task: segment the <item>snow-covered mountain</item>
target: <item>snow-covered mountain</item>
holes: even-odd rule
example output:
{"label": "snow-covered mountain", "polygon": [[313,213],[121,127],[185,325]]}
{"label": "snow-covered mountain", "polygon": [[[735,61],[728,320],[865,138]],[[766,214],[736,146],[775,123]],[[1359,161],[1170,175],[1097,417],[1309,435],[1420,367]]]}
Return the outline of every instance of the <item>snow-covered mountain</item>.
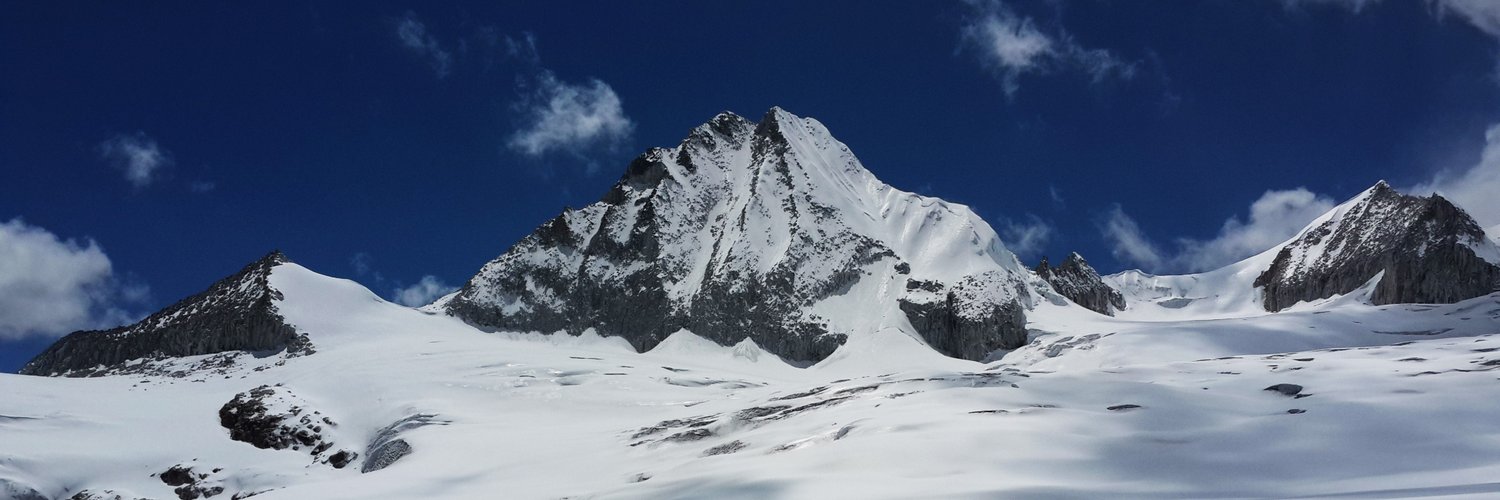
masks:
{"label": "snow-covered mountain", "polygon": [[1253,284],[1264,289],[1264,307],[1273,312],[1303,301],[1315,300],[1350,292],[1379,276],[1370,299],[1375,304],[1410,303],[1451,303],[1490,293],[1500,287],[1500,249],[1470,216],[1439,195],[1423,197],[1400,194],[1383,181],[1338,207],[1324,220],[1316,221],[1291,241],[1281,246],[1269,268]]}
{"label": "snow-covered mountain", "polygon": [[1157,276],[1134,270],[1107,276],[1103,280],[1126,296],[1128,317],[1143,318],[1233,317],[1264,314],[1349,294],[1357,294],[1370,304],[1419,303],[1452,303],[1500,291],[1500,247],[1465,211],[1438,195],[1424,197],[1401,194],[1382,181],[1315,219],[1290,239],[1263,252],[1220,269],[1197,274]]}
{"label": "snow-covered mountain", "polygon": [[1143,322],[1111,318],[1068,305],[1039,303],[1033,322],[1046,349],[1025,348],[988,365],[936,355],[915,342],[894,353],[851,352],[799,369],[747,342],[729,348],[681,331],[643,354],[619,337],[486,333],[453,318],[388,303],[354,282],[322,276],[289,261],[272,266],[266,281],[284,323],[307,335],[318,352],[291,358],[237,353],[157,359],[157,370],[89,378],[0,376],[0,499],[245,498],[265,499],[598,498],[945,498],[1004,497],[1093,498],[1495,495],[1500,443],[1475,437],[1500,434],[1499,338],[1500,295],[1441,306],[1376,307],[1357,303],[1238,319]]}
{"label": "snow-covered mountain", "polygon": [[577,333],[592,327],[605,336],[622,336],[638,349],[647,350],[683,328],[727,346],[747,338],[787,360],[814,362],[826,358],[847,341],[872,331],[895,330],[916,334],[936,350],[951,356],[978,360],[1001,348],[1012,348],[1025,343],[1024,310],[1033,304],[1030,274],[1004,246],[992,228],[966,207],[898,190],[878,180],[821,123],[774,108],[756,123],[727,112],[696,128],[677,147],[652,149],[632,162],[625,174],[599,202],[577,210],[566,210],[487,265],[458,292],[435,307],[477,325],[510,330]]}
{"label": "snow-covered mountain", "polygon": [[1446,199],[1403,196],[1382,183],[1331,210],[1281,245],[1221,269],[1192,275],[1154,276],[1135,271],[1102,277],[1078,255],[1026,271],[985,222],[965,207],[903,192],[881,183],[817,122],[774,109],[756,124],[726,112],[694,130],[682,144],[640,156],[601,201],[550,220],[485,267],[459,291],[419,310],[387,302],[355,282],[320,275],[275,252],[133,326],[67,335],[16,374],[0,374],[0,500],[475,498],[1179,498],[1500,496],[1500,433],[1500,295],[1493,279],[1500,246]]}

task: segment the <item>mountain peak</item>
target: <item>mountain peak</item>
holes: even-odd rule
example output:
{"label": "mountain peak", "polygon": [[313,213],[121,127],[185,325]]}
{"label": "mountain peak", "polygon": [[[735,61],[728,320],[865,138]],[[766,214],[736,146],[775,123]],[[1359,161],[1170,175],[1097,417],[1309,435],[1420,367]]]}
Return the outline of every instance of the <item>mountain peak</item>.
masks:
{"label": "mountain peak", "polygon": [[285,255],[278,250],[274,250],[235,273],[216,282],[204,291],[181,300],[133,324],[106,330],[78,331],[63,337],[24,366],[19,373],[37,375],[90,376],[117,372],[135,359],[210,354],[229,351],[257,351],[284,350],[294,353],[311,352],[306,337],[298,335],[294,328],[285,323],[274,305],[283,295],[268,283],[275,268],[288,262]]}
{"label": "mountain peak", "polygon": [[[869,335],[880,327],[871,321],[890,321],[947,355],[979,360],[999,349],[1025,344],[1023,309],[1030,306],[1029,276],[988,225],[965,207],[899,191],[879,181],[819,122],[773,107],[755,124],[731,113],[720,113],[674,148],[655,148],[635,159],[622,177],[598,203],[556,217],[481,269],[444,307],[449,314],[486,327],[527,331],[581,331],[591,328],[603,335],[624,337],[639,350],[648,350],[680,328],[730,347],[748,338],[774,354],[797,361],[823,360],[852,335]],[[850,315],[847,308],[819,305],[857,292],[881,296],[886,315]]]}
{"label": "mountain peak", "polygon": [[1050,266],[1047,259],[1043,258],[1034,271],[1041,278],[1049,284],[1057,293],[1086,308],[1107,315],[1113,315],[1113,311],[1125,308],[1126,304],[1122,294],[1104,282],[1098,273],[1076,252],[1071,252],[1061,265],[1054,267]]}
{"label": "mountain peak", "polygon": [[1264,288],[1264,309],[1275,312],[1294,304],[1352,292],[1376,276],[1383,276],[1369,299],[1376,304],[1405,303],[1450,303],[1493,292],[1500,283],[1500,268],[1488,259],[1500,252],[1473,219],[1460,208],[1438,195],[1424,197],[1399,193],[1383,180],[1332,210],[1282,246],[1268,269],[1258,276],[1252,285]]}
{"label": "mountain peak", "polygon": [[262,263],[274,265],[278,265],[290,262],[289,258],[279,249],[274,249],[260,259],[255,262],[258,263]]}

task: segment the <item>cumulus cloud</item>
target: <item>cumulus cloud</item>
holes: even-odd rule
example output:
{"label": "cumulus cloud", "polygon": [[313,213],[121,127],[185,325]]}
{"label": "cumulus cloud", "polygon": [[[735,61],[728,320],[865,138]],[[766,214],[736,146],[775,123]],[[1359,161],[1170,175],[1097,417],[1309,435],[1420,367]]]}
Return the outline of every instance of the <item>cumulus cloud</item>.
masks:
{"label": "cumulus cloud", "polygon": [[57,336],[78,330],[111,327],[128,321],[131,317],[117,304],[143,300],[148,290],[142,285],[124,286],[115,278],[111,261],[94,241],[65,240],[42,228],[29,225],[18,218],[0,224],[0,340],[12,340],[33,336]]}
{"label": "cumulus cloud", "polygon": [[1109,50],[1084,47],[1068,32],[1060,28],[1046,30],[1033,19],[1019,14],[997,0],[970,2],[973,13],[961,29],[961,36],[966,45],[975,50],[983,63],[998,73],[1007,98],[1013,98],[1020,87],[1020,78],[1025,74],[1072,70],[1085,72],[1096,84],[1111,78],[1132,79],[1136,73],[1136,65],[1125,61]]}
{"label": "cumulus cloud", "polygon": [[432,35],[428,31],[425,25],[417,19],[414,13],[408,11],[397,24],[396,29],[397,36],[403,45],[412,51],[426,58],[439,78],[444,78],[449,74],[452,62],[451,54],[441,46],[440,42]]}
{"label": "cumulus cloud", "polygon": [[1428,181],[1402,190],[1414,194],[1439,193],[1464,209],[1482,225],[1500,224],[1500,123],[1490,127],[1486,132],[1486,143],[1476,164],[1466,169],[1453,169],[1441,171]]}
{"label": "cumulus cloud", "polygon": [[1195,272],[1214,269],[1256,254],[1289,239],[1314,219],[1332,209],[1336,204],[1334,200],[1300,187],[1292,190],[1268,190],[1251,205],[1248,220],[1242,220],[1237,215],[1226,220],[1215,238],[1207,240],[1179,238],[1180,253],[1175,257],[1178,269]]}
{"label": "cumulus cloud", "polygon": [[1248,219],[1233,216],[1226,220],[1213,239],[1176,238],[1174,251],[1167,251],[1156,245],[1141,229],[1136,221],[1117,204],[1105,216],[1100,224],[1101,233],[1111,245],[1113,255],[1120,261],[1130,263],[1151,272],[1197,272],[1215,269],[1238,261],[1268,249],[1292,237],[1309,223],[1335,206],[1334,200],[1300,187],[1295,189],[1267,191],[1250,206]]}
{"label": "cumulus cloud", "polygon": [[522,98],[516,107],[520,115],[519,127],[509,138],[507,147],[525,156],[536,158],[555,152],[566,152],[581,157],[598,148],[614,149],[627,143],[634,130],[634,123],[626,116],[620,98],[608,84],[596,79],[578,84],[562,82],[551,71],[541,70],[533,82],[521,84]]}
{"label": "cumulus cloud", "polygon": [[1012,220],[1007,218],[1000,218],[1000,235],[1007,248],[1026,261],[1036,257],[1044,250],[1054,231],[1054,227],[1035,215],[1027,214],[1026,219],[1021,221]]}
{"label": "cumulus cloud", "polygon": [[418,282],[409,286],[396,289],[393,294],[393,299],[396,303],[411,307],[416,307],[429,304],[438,298],[454,291],[457,287],[448,285],[438,278],[431,275],[425,275]]}
{"label": "cumulus cloud", "polygon": [[127,181],[137,188],[144,188],[159,178],[160,172],[171,163],[170,155],[158,146],[156,141],[141,131],[134,134],[119,134],[100,143],[98,149],[102,158],[123,172]]}

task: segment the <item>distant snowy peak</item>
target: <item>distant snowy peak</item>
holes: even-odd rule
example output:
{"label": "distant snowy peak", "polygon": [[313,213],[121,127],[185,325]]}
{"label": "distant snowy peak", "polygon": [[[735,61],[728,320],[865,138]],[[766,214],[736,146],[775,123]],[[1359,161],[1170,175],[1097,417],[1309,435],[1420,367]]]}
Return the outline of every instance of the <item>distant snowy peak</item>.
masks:
{"label": "distant snowy peak", "polygon": [[1051,286],[1053,290],[1084,307],[1104,315],[1113,315],[1114,311],[1126,308],[1126,301],[1121,292],[1106,284],[1094,268],[1089,265],[1080,254],[1073,252],[1057,267],[1051,267],[1045,256],[1033,271]]}
{"label": "distant snowy peak", "polygon": [[[945,354],[973,359],[1025,342],[1023,309],[1031,303],[1026,272],[989,226],[966,207],[894,189],[874,177],[821,123],[773,107],[756,123],[725,111],[692,130],[676,148],[653,148],[630,163],[621,179],[595,204],[562,212],[486,266],[442,306],[448,313],[479,325],[510,330],[579,332],[592,327],[603,335],[624,337],[640,350],[648,349],[683,328],[727,346],[748,338],[773,353],[792,360],[811,361],[826,358],[854,332],[887,326],[907,330]],[[839,296],[869,297],[858,313],[830,304]]]}
{"label": "distant snowy peak", "polygon": [[107,330],[75,332],[60,339],[24,366],[19,373],[39,375],[88,376],[109,373],[134,359],[185,356],[233,351],[308,350],[309,345],[305,336],[300,336],[277,312],[275,304],[283,296],[268,283],[272,270],[288,261],[280,251],[273,251],[235,274],[220,280],[204,291],[182,300],[131,325]]}
{"label": "distant snowy peak", "polygon": [[1500,250],[1469,215],[1440,195],[1425,197],[1400,194],[1383,181],[1320,217],[1290,241],[1282,245],[1270,265],[1252,284],[1263,289],[1263,304],[1266,310],[1275,312],[1302,301],[1316,300],[1352,291],[1384,272],[1370,299],[1377,304],[1402,303],[1450,303],[1490,293],[1500,284]]}

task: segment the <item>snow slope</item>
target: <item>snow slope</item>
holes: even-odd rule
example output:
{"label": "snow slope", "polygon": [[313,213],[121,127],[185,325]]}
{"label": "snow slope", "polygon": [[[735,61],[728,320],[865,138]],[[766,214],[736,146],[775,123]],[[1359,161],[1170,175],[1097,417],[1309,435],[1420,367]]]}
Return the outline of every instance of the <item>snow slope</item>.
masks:
{"label": "snow slope", "polygon": [[[34,488],[44,498],[66,498],[82,490],[162,499],[176,496],[158,476],[178,464],[205,475],[194,484],[264,498],[905,498],[1380,497],[1500,495],[1500,383],[1500,336],[1500,300],[1495,295],[1454,305],[1372,307],[1355,300],[1334,301],[1316,310],[1208,321],[1144,322],[1107,318],[1073,306],[1039,305],[1039,347],[1058,344],[1047,339],[1100,333],[1101,341],[1077,342],[1051,356],[1023,349],[989,365],[939,356],[901,332],[876,333],[812,367],[797,368],[747,342],[727,347],[678,331],[644,354],[618,338],[481,332],[453,318],[387,303],[352,281],[324,277],[290,262],[276,267],[268,282],[283,295],[276,309],[314,344],[317,353],[293,358],[239,356],[221,371],[75,379],[0,374],[0,494]],[[218,419],[219,408],[243,390],[276,385],[331,420],[323,437],[362,455],[393,423],[413,451],[385,468],[361,474],[361,463],[340,470],[314,461],[307,451],[261,449],[230,439]],[[1295,396],[1264,389],[1277,383],[1302,386]],[[191,366],[203,356],[163,362]],[[1449,329],[1429,336],[1416,330]]]}

